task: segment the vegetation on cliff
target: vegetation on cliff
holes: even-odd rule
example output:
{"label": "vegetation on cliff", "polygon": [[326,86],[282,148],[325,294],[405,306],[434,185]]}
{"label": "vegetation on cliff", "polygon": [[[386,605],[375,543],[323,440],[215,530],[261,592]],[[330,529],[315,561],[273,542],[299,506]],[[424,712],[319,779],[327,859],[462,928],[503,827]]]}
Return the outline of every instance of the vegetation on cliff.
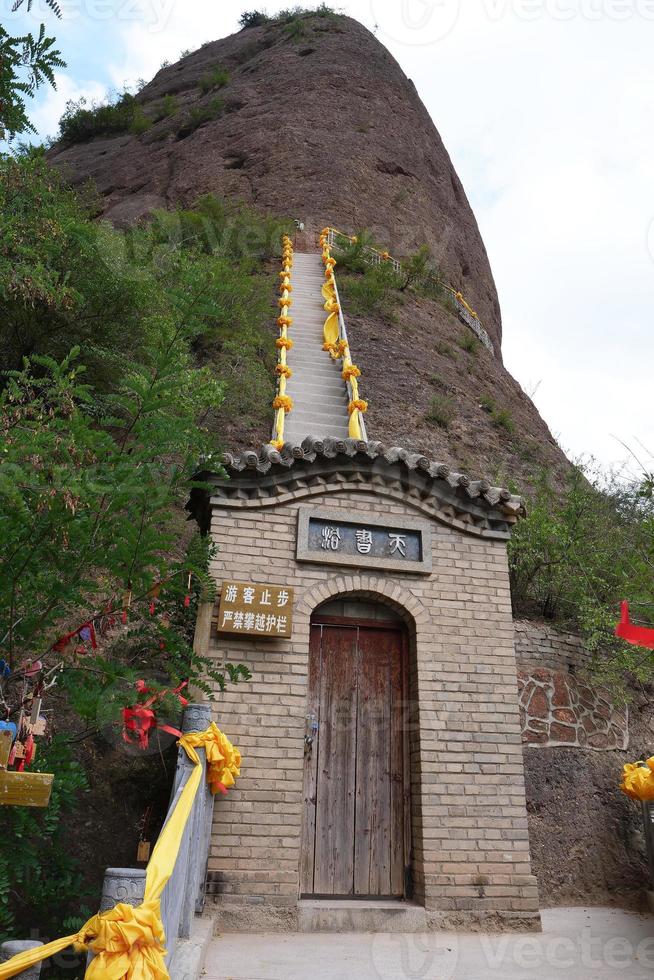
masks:
{"label": "vegetation on cliff", "polygon": [[[6,369],[0,380],[0,641],[2,718],[15,721],[24,705],[26,679],[36,670],[44,684],[49,749],[38,754],[37,766],[52,765],[57,775],[52,806],[43,813],[12,812],[0,848],[0,934],[30,926],[37,909],[40,927],[58,932],[71,909],[42,883],[47,868],[73,900],[80,871],[64,845],[67,824],[76,820],[76,791],[125,779],[125,769],[143,777],[138,765],[121,751],[107,764],[107,754],[121,742],[122,709],[135,699],[135,683],[145,676],[153,690],[165,691],[186,680],[209,693],[209,682],[222,686],[248,674],[241,667],[206,660],[192,650],[196,605],[214,594],[207,567],[211,547],[188,528],[183,509],[199,460],[220,451],[223,429],[237,418],[240,426],[268,408],[272,394],[272,343],[267,331],[275,280],[266,268],[284,223],[206,197],[195,209],[158,214],[149,224],[125,233],[93,220],[93,196],[80,197],[69,191],[39,153],[0,160],[0,206],[4,217],[0,254],[0,356]],[[121,844],[135,853],[137,827],[149,800],[141,797]],[[161,702],[162,715],[176,721],[180,703],[173,696]],[[85,870],[94,895],[101,869],[93,863]],[[150,771],[166,763],[152,755],[147,761]],[[145,785],[157,784],[156,772],[149,772]]]}

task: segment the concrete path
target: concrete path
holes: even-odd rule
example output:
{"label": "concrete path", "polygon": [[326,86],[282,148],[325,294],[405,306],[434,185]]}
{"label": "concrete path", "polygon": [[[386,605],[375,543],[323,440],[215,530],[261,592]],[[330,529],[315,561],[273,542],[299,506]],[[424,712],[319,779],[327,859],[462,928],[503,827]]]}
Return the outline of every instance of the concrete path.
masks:
{"label": "concrete path", "polygon": [[227,935],[214,939],[208,952],[205,980],[407,980],[595,980],[651,980],[654,976],[654,917],[608,909],[561,908],[542,911],[543,933],[485,935],[456,933],[402,934],[327,934]]}
{"label": "concrete path", "polygon": [[286,417],[285,438],[287,442],[299,444],[309,435],[321,438],[329,436],[342,439],[348,438],[347,386],[341,376],[342,362],[333,360],[328,352],[322,351],[324,322],[327,315],[324,309],[321,288],[324,282],[324,271],[320,253],[295,253],[291,275],[293,305],[290,312],[294,322],[288,333],[295,344],[287,356],[287,363],[294,373],[287,383],[287,393],[294,399],[294,408]]}

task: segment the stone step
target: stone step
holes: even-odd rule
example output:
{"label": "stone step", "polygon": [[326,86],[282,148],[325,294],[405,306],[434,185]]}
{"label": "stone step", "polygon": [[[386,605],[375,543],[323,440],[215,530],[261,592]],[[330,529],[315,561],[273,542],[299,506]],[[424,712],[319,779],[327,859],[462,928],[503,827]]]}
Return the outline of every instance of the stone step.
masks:
{"label": "stone step", "polygon": [[335,414],[325,412],[317,413],[312,413],[307,411],[297,412],[294,410],[287,418],[287,424],[290,424],[290,431],[297,431],[301,429],[307,432],[311,432],[326,427],[338,429],[347,428],[349,423],[349,418],[346,412]]}
{"label": "stone step", "polygon": [[351,933],[365,932],[376,933],[424,933],[428,932],[426,911],[423,907],[406,902],[394,901],[379,902],[366,900],[359,901],[337,900],[299,900],[298,907],[299,918],[298,925],[298,932],[318,932]]}
{"label": "stone step", "polygon": [[286,392],[293,398],[294,404],[294,412],[303,411],[308,411],[316,413],[321,412],[324,410],[333,413],[338,413],[347,411],[348,402],[346,397],[293,389],[289,385]]}

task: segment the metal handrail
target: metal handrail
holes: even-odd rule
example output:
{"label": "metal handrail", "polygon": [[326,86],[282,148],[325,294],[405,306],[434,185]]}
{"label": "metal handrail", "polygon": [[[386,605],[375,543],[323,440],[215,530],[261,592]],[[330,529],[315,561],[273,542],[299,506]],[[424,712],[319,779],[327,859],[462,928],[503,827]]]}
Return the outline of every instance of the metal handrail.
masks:
{"label": "metal handrail", "polygon": [[[494,345],[478,316],[456,289],[436,276],[430,274],[424,278],[423,282],[433,284],[449,293],[455,306],[458,318],[472,330],[483,345],[495,356],[495,350]],[[373,265],[389,264],[398,274],[402,268],[401,262],[386,253],[382,253],[370,246],[362,246],[366,261]],[[342,250],[342,245],[338,242],[339,237],[352,242],[354,237],[330,226],[327,230],[328,245]]]}

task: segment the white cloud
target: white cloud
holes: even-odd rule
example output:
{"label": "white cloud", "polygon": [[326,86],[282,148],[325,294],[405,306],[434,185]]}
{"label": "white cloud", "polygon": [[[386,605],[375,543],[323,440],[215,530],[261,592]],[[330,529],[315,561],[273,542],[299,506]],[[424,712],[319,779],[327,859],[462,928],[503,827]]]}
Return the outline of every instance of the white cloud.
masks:
{"label": "white cloud", "polygon": [[94,81],[76,81],[68,75],[60,71],[55,73],[56,89],[48,88],[30,113],[30,119],[41,137],[55,136],[58,130],[58,123],[66,108],[66,104],[69,100],[78,101],[84,97],[88,102],[101,101],[106,98],[108,88],[100,82]]}

